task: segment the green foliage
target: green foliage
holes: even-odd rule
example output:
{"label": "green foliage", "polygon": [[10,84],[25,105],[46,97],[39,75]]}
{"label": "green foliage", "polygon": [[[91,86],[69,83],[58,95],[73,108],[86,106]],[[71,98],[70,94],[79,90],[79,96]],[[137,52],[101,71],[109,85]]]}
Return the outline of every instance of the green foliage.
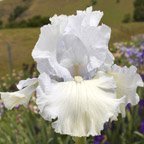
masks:
{"label": "green foliage", "polygon": [[134,6],[135,10],[134,8],[134,13],[133,17],[135,21],[144,21],[144,0],[135,0],[134,2]]}
{"label": "green foliage", "polygon": [[97,0],[91,0],[92,6],[97,4]]}
{"label": "green foliage", "polygon": [[29,77],[36,77],[38,76],[38,72],[37,72],[35,64],[30,65],[26,64],[23,64],[22,69],[22,70],[17,72],[16,70],[13,70],[11,74],[7,74],[7,75],[0,78],[0,91],[15,91],[17,90],[16,85],[19,81],[20,80],[25,79]]}
{"label": "green foliage", "polygon": [[16,109],[12,111],[9,111],[5,112],[5,113],[0,121],[0,144],[64,144],[73,144],[71,137],[61,136],[55,133],[54,132],[51,127],[49,123],[47,121],[43,120],[39,114],[34,113],[31,111],[22,107],[18,108],[20,109]]}
{"label": "green foliage", "polygon": [[144,1],[142,0],[135,0],[134,3],[135,8],[136,7],[143,6],[144,5]]}
{"label": "green foliage", "polygon": [[0,20],[0,30],[3,26],[3,22],[4,21]]}
{"label": "green foliage", "polygon": [[124,17],[122,22],[124,23],[128,23],[131,22],[131,15],[130,14],[126,14]]}
{"label": "green foliage", "polygon": [[143,144],[144,142],[144,136],[142,139],[142,137],[140,138],[137,133],[140,133],[143,137],[144,135],[139,132],[139,129],[142,118],[139,116],[138,111],[138,106],[135,107],[131,107],[129,111],[127,108],[126,113],[126,118],[122,118],[122,116],[120,116],[118,117],[118,121],[115,121],[108,125],[108,129],[104,132],[107,136],[108,141],[112,144]]}
{"label": "green foliage", "polygon": [[35,17],[33,17],[27,21],[27,27],[40,27],[46,24],[50,23],[49,18],[49,17],[33,16]]}
{"label": "green foliage", "polygon": [[14,21],[23,14],[23,12],[28,8],[25,6],[17,6],[14,10],[12,14],[10,14],[8,21],[9,19],[9,23],[10,22]]}
{"label": "green foliage", "polygon": [[120,3],[120,0],[116,0],[116,3]]}
{"label": "green foliage", "polygon": [[17,21],[13,21],[9,22],[6,26],[8,28],[19,28],[34,27],[40,27],[46,24],[50,23],[49,18],[50,17],[48,17],[35,16],[27,20],[22,20],[18,22]]}

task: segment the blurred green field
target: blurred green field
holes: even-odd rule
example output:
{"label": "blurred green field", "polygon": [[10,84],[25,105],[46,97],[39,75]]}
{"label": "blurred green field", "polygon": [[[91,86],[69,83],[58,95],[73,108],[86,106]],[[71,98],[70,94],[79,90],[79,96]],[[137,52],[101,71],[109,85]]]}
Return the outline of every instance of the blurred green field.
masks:
{"label": "blurred green field", "polygon": [[[9,43],[12,49],[13,67],[15,69],[20,70],[22,66],[23,63],[31,64],[33,61],[31,57],[31,52],[38,38],[39,32],[39,28],[27,28],[23,29],[4,29],[0,30],[0,69],[1,67],[0,74],[1,76],[9,72],[8,69],[8,60],[7,47],[7,43]],[[120,3],[116,3],[116,0],[98,0],[98,2],[94,7],[95,10],[99,10],[104,11],[104,16],[101,22],[102,22],[112,27],[112,35],[110,43],[111,47],[113,42],[121,41],[130,39],[131,36],[136,34],[143,33],[144,33],[144,23],[134,23],[122,24],[122,22],[124,15],[128,13],[132,15],[133,9],[133,1],[131,0],[120,0]],[[29,8],[17,19],[26,19],[36,15],[47,16],[51,16],[55,14],[55,13],[60,14],[70,14],[75,13],[76,10],[80,9],[84,9],[88,6],[91,5],[91,0],[60,0],[62,1],[57,0],[53,1],[54,0],[31,0],[31,2]],[[23,5],[23,4],[22,0],[13,0],[13,2],[8,0],[3,0],[5,1],[0,2],[0,19],[4,19],[5,20],[7,19],[9,15],[17,5]]]}

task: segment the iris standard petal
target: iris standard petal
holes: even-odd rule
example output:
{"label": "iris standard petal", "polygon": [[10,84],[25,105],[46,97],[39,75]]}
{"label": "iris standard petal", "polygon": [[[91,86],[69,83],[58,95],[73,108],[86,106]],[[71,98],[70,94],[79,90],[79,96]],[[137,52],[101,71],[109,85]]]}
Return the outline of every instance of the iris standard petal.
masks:
{"label": "iris standard petal", "polygon": [[47,52],[38,51],[36,51],[40,53],[41,57],[38,57],[34,59],[37,61],[37,68],[40,73],[44,73],[44,72],[51,76],[52,77],[56,77],[61,78],[65,81],[71,80],[73,79],[70,72],[68,71],[69,70],[59,64],[55,58],[55,57],[51,55],[51,54]]}
{"label": "iris standard petal", "polygon": [[33,58],[37,63],[37,67],[40,73],[44,72],[50,75],[51,78],[56,77],[64,79],[64,81],[73,80],[71,76],[75,76],[75,68],[78,69],[78,74],[85,78],[91,77],[91,73],[104,64],[109,57],[111,58],[110,52],[108,50],[108,43],[110,38],[111,30],[109,27],[103,24],[99,26],[98,25],[103,14],[102,12],[98,11],[92,11],[92,7],[88,7],[85,11],[78,11],[76,15],[67,16],[63,15],[58,16],[56,15],[49,20],[51,20],[51,24],[46,25],[41,28],[41,33],[38,41],[32,53]]}

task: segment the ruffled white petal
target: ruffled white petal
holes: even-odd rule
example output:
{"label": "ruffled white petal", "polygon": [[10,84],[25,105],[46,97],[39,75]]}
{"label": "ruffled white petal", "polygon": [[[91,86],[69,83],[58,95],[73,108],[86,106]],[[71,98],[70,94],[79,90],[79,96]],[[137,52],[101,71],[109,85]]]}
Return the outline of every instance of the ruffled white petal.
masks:
{"label": "ruffled white petal", "polygon": [[49,20],[51,20],[51,24],[46,25],[41,28],[41,33],[38,41],[32,53],[33,58],[37,63],[37,67],[40,73],[46,72],[51,78],[54,77],[62,78],[64,81],[71,80],[75,73],[75,66],[79,66],[78,74],[85,78],[90,77],[92,72],[103,65],[111,56],[108,50],[108,43],[110,38],[111,30],[109,27],[103,24],[99,27],[98,25],[103,15],[103,13],[99,11],[92,11],[92,7],[88,7],[85,11],[77,11],[77,15],[68,16],[62,15],[58,16],[56,15]]}
{"label": "ruffled white petal", "polygon": [[[78,52],[76,54],[81,56],[81,54],[82,52],[82,54],[84,57],[83,59],[85,60],[85,56],[86,58],[87,56],[87,63],[86,61],[84,66],[86,70],[86,68],[87,68],[85,75],[89,72],[93,71],[93,70],[98,68],[102,66],[103,65],[112,64],[114,59],[112,55],[108,49],[108,44],[110,37],[111,33],[111,29],[107,26],[103,24],[101,26],[95,27],[89,27],[91,26],[86,27],[82,27],[80,28],[80,32],[76,32],[71,29],[72,31],[67,33],[68,36],[70,32],[72,34],[83,43],[83,47],[81,50],[81,52],[80,54],[79,52],[79,48],[78,50],[76,46],[74,50]],[[74,41],[72,41],[72,43],[77,43]],[[63,49],[61,49],[59,50],[62,52]],[[71,41],[69,45],[71,46]],[[74,57],[73,60],[75,60]],[[65,59],[62,60],[65,61]],[[69,54],[67,57],[68,58]],[[73,64],[72,62],[71,65]]]}
{"label": "ruffled white petal", "polygon": [[103,15],[103,12],[97,11],[92,11],[92,7],[90,7],[85,10],[87,11],[77,11],[77,15],[73,15],[68,17],[68,23],[65,29],[66,33],[73,32],[77,35],[80,33],[82,27],[86,28],[87,27],[97,27]]}
{"label": "ruffled white petal", "polygon": [[56,77],[61,78],[65,81],[71,80],[73,79],[69,71],[64,67],[59,64],[55,58],[55,57],[52,56],[47,52],[36,51],[40,53],[38,54],[41,54],[41,57],[38,57],[34,59],[37,61],[37,68],[41,74],[42,73],[44,72],[46,73],[52,77]]}
{"label": "ruffled white petal", "polygon": [[29,78],[25,80],[21,80],[17,85],[17,88],[20,90],[26,87],[34,84],[38,82],[37,78],[33,78],[31,79]]}
{"label": "ruffled white petal", "polygon": [[39,54],[37,50],[46,52],[47,51],[53,54],[55,54],[55,52],[57,45],[56,41],[57,41],[60,35],[59,29],[60,28],[54,25],[46,25],[42,27],[41,28],[41,32],[37,43],[36,44],[34,49],[33,50],[32,55],[34,59],[38,56],[39,56],[40,58],[41,54]]}
{"label": "ruffled white petal", "polygon": [[59,27],[59,32],[62,33],[63,33],[68,22],[68,16],[64,15],[59,15],[61,16],[54,15],[51,19],[50,17],[51,24],[56,26]]}
{"label": "ruffled white petal", "polygon": [[37,103],[39,110],[40,108],[40,113],[45,120],[50,120],[55,119],[52,125],[56,132],[63,134],[69,134],[67,135],[82,137],[80,136],[99,135],[103,127],[104,123],[108,121],[111,117],[117,117],[119,110],[119,106],[121,102],[122,104],[123,99],[115,99],[115,87],[114,80],[110,77],[103,77],[85,81],[80,77],[75,77],[75,80],[73,81],[57,83],[52,83],[49,77],[45,74],[40,74],[39,81],[40,85],[37,89]]}
{"label": "ruffled white petal", "polygon": [[[144,86],[143,82],[139,74],[136,73],[137,70],[136,67],[132,66],[130,68],[124,67],[120,67],[116,65],[113,65],[111,70],[108,73],[113,76],[116,82],[117,88],[117,98],[122,98],[120,97],[126,96],[125,103],[124,107],[129,103],[133,104],[131,105],[136,105],[139,101],[139,97],[137,93],[136,92],[138,86]],[[124,109],[126,108],[122,107],[121,106],[123,116],[125,116],[125,111]]]}
{"label": "ruffled white petal", "polygon": [[60,36],[60,32],[58,27],[57,29],[57,25],[52,25],[50,26],[48,25],[41,28],[41,33],[38,41],[32,53],[32,55],[34,59],[37,63],[37,69],[38,69],[40,73],[44,72],[48,74],[53,77],[57,77],[62,78],[65,80],[69,80],[72,79],[71,75],[68,70],[60,65],[57,61],[56,55],[56,51],[58,39]]}
{"label": "ruffled white petal", "polygon": [[114,63],[114,57],[110,51],[108,49],[106,56],[105,62],[97,69],[100,71],[107,72],[111,70],[111,67]]}
{"label": "ruffled white petal", "polygon": [[[111,33],[111,28],[107,26],[104,24],[101,25],[96,27],[90,27],[84,28],[82,36],[83,41],[87,46],[90,45],[88,46],[92,45],[96,47],[103,47],[108,49],[108,43],[110,39]],[[85,37],[85,34],[89,34],[92,36],[86,35]]]}
{"label": "ruffled white petal", "polygon": [[[14,92],[0,92],[1,98],[6,108],[11,110],[13,108],[16,106],[20,105],[24,105],[26,107],[28,104],[31,97],[34,93],[34,91],[35,91],[38,84],[38,80],[37,82],[36,79],[30,80],[29,78],[28,80],[20,82],[20,84],[18,86],[21,90]],[[33,83],[29,84],[31,83],[27,83],[28,81],[31,82],[33,81]],[[24,85],[25,88],[21,89]]]}
{"label": "ruffled white petal", "polygon": [[64,35],[62,40],[61,41],[61,46],[58,50],[57,48],[57,57],[60,64],[61,65],[69,70],[72,76],[79,75],[83,76],[83,77],[88,73],[87,64],[90,63],[89,52],[88,53],[87,49],[81,40],[77,37],[73,35],[67,34],[65,35]]}
{"label": "ruffled white petal", "polygon": [[86,27],[87,26],[94,26],[94,27],[98,25],[103,15],[103,12],[97,11],[93,11],[95,12],[87,12],[87,14],[84,18],[82,22],[82,26]]}
{"label": "ruffled white petal", "polygon": [[89,7],[85,10],[87,11],[77,11],[77,15],[82,17],[81,25],[85,27],[88,26],[95,26],[96,27],[99,23],[103,15],[103,12],[97,11],[92,11],[92,7]]}

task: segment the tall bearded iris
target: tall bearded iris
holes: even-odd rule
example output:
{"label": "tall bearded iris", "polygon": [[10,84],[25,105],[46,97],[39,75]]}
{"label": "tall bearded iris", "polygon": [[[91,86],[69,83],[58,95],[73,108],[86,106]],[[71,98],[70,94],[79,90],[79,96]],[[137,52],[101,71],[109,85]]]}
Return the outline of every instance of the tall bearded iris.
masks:
{"label": "tall bearded iris", "polygon": [[103,13],[99,11],[92,11],[92,6],[83,11],[77,11],[76,15],[67,16],[65,15],[55,16],[51,18],[51,24],[46,25],[41,28],[41,33],[33,51],[32,55],[37,64],[37,68],[40,74],[37,79],[29,79],[21,82],[18,85],[19,92],[9,93],[1,93],[1,97],[7,108],[11,109],[15,106],[21,104],[26,105],[30,97],[36,89],[36,94],[37,98],[36,102],[40,112],[40,114],[45,120],[52,121],[52,126],[56,132],[73,136],[79,137],[93,135],[91,136],[99,135],[103,127],[104,123],[110,120],[116,120],[119,112],[125,115],[124,109],[127,103],[137,104],[139,100],[136,90],[138,86],[143,86],[143,83],[140,77],[136,72],[136,68],[133,66],[129,68],[126,67],[122,68],[113,64],[114,62],[114,58],[108,48],[108,43],[110,38],[111,30],[107,25],[98,25],[103,15]]}

